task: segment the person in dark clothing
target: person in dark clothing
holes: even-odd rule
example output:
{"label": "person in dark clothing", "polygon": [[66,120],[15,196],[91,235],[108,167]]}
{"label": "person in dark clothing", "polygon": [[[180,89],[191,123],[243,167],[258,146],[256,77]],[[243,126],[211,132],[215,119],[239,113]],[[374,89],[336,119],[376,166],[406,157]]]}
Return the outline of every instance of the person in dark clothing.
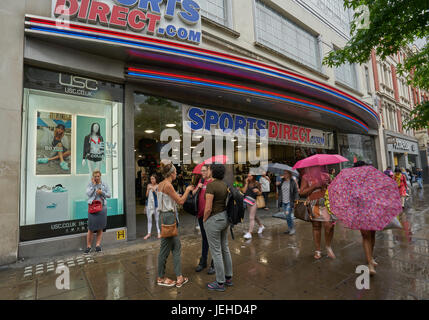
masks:
{"label": "person in dark clothing", "polygon": [[282,178],[280,182],[277,182],[277,185],[279,197],[279,201],[286,215],[287,222],[288,226],[288,230],[284,233],[291,235],[295,235],[295,231],[294,222],[292,216],[295,201],[299,198],[298,187],[294,179],[291,178],[291,174],[289,171],[285,170]]}
{"label": "person in dark clothing", "polygon": [[[202,239],[202,254],[200,258],[200,261],[195,271],[200,272],[207,267],[207,263],[209,247],[206,232],[204,228],[203,218],[204,216],[204,211],[206,203],[205,198],[205,194],[207,186],[212,180],[208,175],[208,166],[204,165],[201,169],[201,176],[202,176],[193,192],[194,196],[199,191],[198,198],[198,212],[197,216],[200,228]],[[214,274],[215,272],[213,258],[211,261],[211,266],[208,271],[208,274]]]}

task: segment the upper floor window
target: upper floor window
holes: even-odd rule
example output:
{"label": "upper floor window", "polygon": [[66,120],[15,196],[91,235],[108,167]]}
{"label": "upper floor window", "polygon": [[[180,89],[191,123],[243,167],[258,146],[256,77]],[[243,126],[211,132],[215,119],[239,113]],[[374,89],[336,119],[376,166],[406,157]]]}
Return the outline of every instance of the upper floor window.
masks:
{"label": "upper floor window", "polygon": [[259,1],[256,1],[256,41],[301,63],[321,72],[321,62],[319,45],[317,36],[316,36],[305,30],[277,12]]}
{"label": "upper floor window", "polygon": [[294,0],[317,16],[325,23],[331,27],[335,30],[340,32],[344,36],[348,38],[350,37],[350,23],[353,18],[353,10],[348,9],[344,9],[344,0]]}
{"label": "upper floor window", "polygon": [[199,4],[201,9],[201,14],[205,17],[222,25],[226,26],[228,25],[227,4],[226,5],[227,0],[199,0]]}

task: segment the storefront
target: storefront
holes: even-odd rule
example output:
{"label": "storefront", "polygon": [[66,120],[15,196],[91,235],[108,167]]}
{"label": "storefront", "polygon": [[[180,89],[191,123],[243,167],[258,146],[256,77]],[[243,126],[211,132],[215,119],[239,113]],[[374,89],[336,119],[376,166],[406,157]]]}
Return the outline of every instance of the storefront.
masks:
{"label": "storefront", "polygon": [[401,135],[389,132],[385,132],[385,140],[387,143],[387,152],[388,166],[394,168],[398,167],[413,170],[417,168],[421,168],[421,162],[418,144],[417,140],[410,137],[405,137]]}
{"label": "storefront", "polygon": [[[113,195],[108,204],[108,221],[107,242],[134,240],[136,236],[136,215],[144,208],[144,181],[157,170],[161,159],[170,158],[175,164],[185,183],[191,183],[194,165],[216,154],[226,154],[232,161],[227,173],[230,181],[237,181],[252,168],[271,162],[283,162],[292,165],[297,161],[315,153],[342,153],[352,161],[361,159],[376,166],[373,138],[368,134],[378,128],[379,117],[372,107],[344,92],[328,85],[272,65],[201,46],[201,23],[199,15],[197,20],[191,6],[141,10],[104,1],[111,6],[98,8],[82,7],[86,2],[71,1],[73,12],[68,12],[71,19],[66,25],[58,24],[59,9],[64,2],[53,1],[52,18],[26,16],[25,33],[25,86],[23,97],[20,239],[19,256],[30,257],[44,252],[48,254],[83,248],[85,244],[86,222],[86,187],[90,180],[91,170],[101,169],[103,180],[109,184]],[[147,28],[142,24],[143,12],[148,23]],[[151,19],[160,19],[159,23],[150,24]],[[93,20],[84,19],[89,13]],[[106,24],[100,23],[106,17]]]}

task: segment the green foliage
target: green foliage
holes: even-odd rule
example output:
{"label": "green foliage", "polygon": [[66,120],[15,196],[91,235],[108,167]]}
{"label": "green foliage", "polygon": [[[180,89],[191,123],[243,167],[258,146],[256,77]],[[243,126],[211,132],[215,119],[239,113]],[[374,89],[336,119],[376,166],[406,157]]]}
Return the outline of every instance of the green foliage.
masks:
{"label": "green foliage", "polygon": [[[381,59],[395,54],[408,45],[412,43],[417,39],[429,38],[429,0],[344,0],[344,7],[353,9],[355,13],[351,28],[352,37],[343,49],[332,51],[324,58],[323,63],[329,66],[339,66],[347,62],[352,63],[366,63],[369,59],[373,48]],[[429,90],[429,45],[427,41],[425,46],[418,52],[413,52],[402,65],[398,65],[397,69],[398,73],[405,76],[409,84],[420,89]],[[417,107],[413,114],[419,119],[411,119],[404,126],[414,128],[428,126],[429,107],[427,102]],[[369,10],[369,28],[361,28],[363,23],[362,16],[362,6],[366,6]]]}

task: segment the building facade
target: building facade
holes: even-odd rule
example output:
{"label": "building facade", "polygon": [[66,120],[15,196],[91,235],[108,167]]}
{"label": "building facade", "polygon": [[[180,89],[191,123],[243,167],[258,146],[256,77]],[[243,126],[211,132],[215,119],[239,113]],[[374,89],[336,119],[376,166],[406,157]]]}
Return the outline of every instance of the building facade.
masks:
{"label": "building facade", "polygon": [[328,51],[343,47],[348,39],[348,26],[351,14],[343,10],[342,1],[258,0],[187,0],[177,1],[73,0],[7,1],[2,1],[0,15],[2,30],[9,30],[0,40],[2,54],[0,94],[2,98],[0,127],[3,137],[0,158],[0,188],[2,192],[0,203],[0,265],[17,259],[83,249],[87,230],[85,189],[95,168],[99,169],[113,192],[108,204],[108,227],[104,242],[133,241],[138,235],[136,222],[144,211],[145,182],[150,174],[155,173],[162,157],[171,157],[185,180],[189,184],[193,166],[212,154],[209,143],[201,150],[202,137],[209,134],[221,137],[222,143],[233,143],[234,164],[228,167],[229,178],[237,182],[252,166],[246,146],[240,144],[241,135],[256,131],[255,140],[268,142],[266,149],[256,146],[257,153],[265,152],[270,162],[286,161],[289,165],[313,153],[340,153],[349,159],[344,168],[361,159],[382,169],[387,155],[384,150],[384,132],[380,132],[379,106],[374,106],[376,85],[371,64],[346,65],[333,69],[322,66],[322,60]]}
{"label": "building facade", "polygon": [[[427,180],[427,157],[425,145],[425,131],[416,131],[412,129],[407,129],[403,125],[416,105],[427,99],[424,91],[413,87],[407,84],[405,77],[399,75],[396,69],[398,64],[402,62],[418,48],[408,47],[382,61],[373,51],[371,57],[375,85],[376,101],[379,107],[379,111],[381,118],[381,125],[379,129],[380,143],[380,149],[386,151],[381,157],[386,160],[382,162],[384,168],[388,166],[392,168],[401,167],[415,171],[416,168],[422,168]],[[421,154],[423,150],[426,154]]]}

